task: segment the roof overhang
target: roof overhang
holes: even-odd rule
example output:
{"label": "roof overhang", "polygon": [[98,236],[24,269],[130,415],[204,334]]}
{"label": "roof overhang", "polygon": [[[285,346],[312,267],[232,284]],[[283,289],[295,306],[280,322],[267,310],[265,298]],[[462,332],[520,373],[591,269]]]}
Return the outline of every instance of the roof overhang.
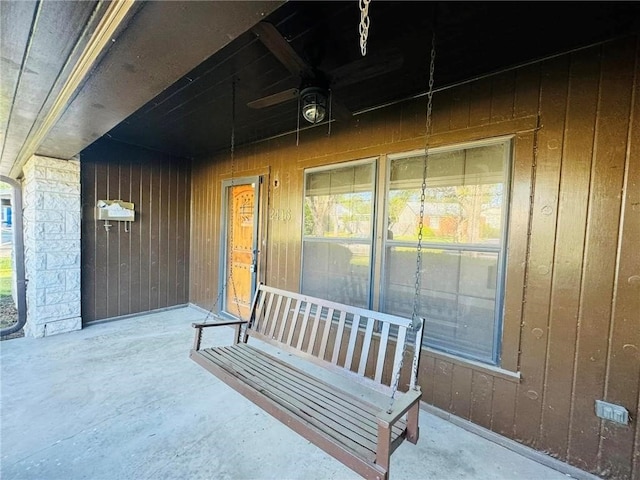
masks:
{"label": "roof overhang", "polygon": [[21,175],[22,166],[34,153],[68,160],[96,140],[206,59],[236,38],[285,2],[281,1],[136,2],[131,0],[70,1],[50,2],[22,1],[0,1],[2,60],[1,68],[2,86],[0,93],[0,141],[3,150],[0,159],[0,173],[15,178]]}

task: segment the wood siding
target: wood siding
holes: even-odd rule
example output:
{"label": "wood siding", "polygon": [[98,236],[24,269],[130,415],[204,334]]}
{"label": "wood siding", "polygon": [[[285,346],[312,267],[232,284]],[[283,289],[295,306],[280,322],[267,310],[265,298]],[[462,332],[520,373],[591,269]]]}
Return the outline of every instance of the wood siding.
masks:
{"label": "wood siding", "polygon": [[[434,98],[432,147],[514,134],[501,370],[426,350],[419,369],[426,402],[605,478],[640,480],[640,406],[640,91],[640,52],[637,38],[627,38],[559,57],[437,93]],[[334,123],[330,138],[322,127],[301,131],[299,147],[292,134],[237,150],[235,176],[267,174],[267,194],[260,276],[271,286],[298,291],[300,281],[302,204],[304,168],[413,150],[424,146],[424,98],[355,117],[348,124]],[[209,310],[217,294],[221,183],[230,176],[230,155],[225,153],[196,160],[192,172],[192,222],[190,300]],[[602,421],[594,415],[594,400],[601,399],[624,406],[633,418],[628,427]]]}
{"label": "wood siding", "polygon": [[[190,161],[111,141],[100,141],[83,151],[81,156],[82,216],[82,317],[85,322],[148,311],[188,303],[190,203]],[[102,221],[95,220],[95,205],[99,199],[119,199],[135,203],[136,218],[126,233],[123,222],[110,222],[113,226],[106,232]]]}

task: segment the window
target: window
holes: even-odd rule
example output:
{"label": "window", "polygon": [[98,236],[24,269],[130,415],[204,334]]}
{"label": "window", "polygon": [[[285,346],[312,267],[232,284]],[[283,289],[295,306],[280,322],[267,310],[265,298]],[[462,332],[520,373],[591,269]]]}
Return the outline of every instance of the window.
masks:
{"label": "window", "polygon": [[[428,159],[424,211],[423,244],[419,314],[426,318],[424,344],[440,350],[489,363],[496,363],[501,315],[504,249],[509,142],[498,143],[457,149],[430,154]],[[383,311],[411,317],[416,278],[408,273],[416,270],[416,252],[424,155],[390,158],[387,194],[387,225],[381,307]]]}
{"label": "window", "polygon": [[[426,319],[424,345],[445,352],[491,364],[497,364],[500,338],[504,273],[510,142],[502,139],[445,149],[436,149],[428,156],[424,212],[419,314]],[[379,292],[379,305],[372,305],[384,312],[411,317],[413,305],[424,154],[393,155],[382,159],[381,167],[387,170],[387,180],[384,186],[385,208],[378,216],[374,215],[376,166],[374,161],[361,161],[305,171],[305,179],[302,274],[302,293],[362,307],[370,307],[373,298],[372,291]],[[378,243],[374,243],[374,224],[386,232]],[[377,272],[380,284],[372,284],[372,271]]]}
{"label": "window", "polygon": [[371,161],[348,163],[330,168],[307,170],[305,177],[302,277],[302,293],[365,308],[369,306],[372,249],[373,215],[375,164]]}

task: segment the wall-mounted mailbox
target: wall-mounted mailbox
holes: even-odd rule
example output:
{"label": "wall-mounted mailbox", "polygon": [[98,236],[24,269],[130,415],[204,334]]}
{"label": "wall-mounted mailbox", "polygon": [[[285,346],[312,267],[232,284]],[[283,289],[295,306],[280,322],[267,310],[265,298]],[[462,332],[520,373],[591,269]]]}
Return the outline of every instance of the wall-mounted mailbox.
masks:
{"label": "wall-mounted mailbox", "polygon": [[[133,203],[120,200],[99,200],[96,205],[97,215],[97,219],[105,222],[105,228],[108,232],[111,226],[107,221],[112,221],[133,222],[135,219],[135,212]],[[128,231],[128,223],[125,223],[125,231]]]}
{"label": "wall-mounted mailbox", "polygon": [[97,204],[98,220],[131,221],[135,220],[134,204],[129,202],[125,202],[121,200],[100,200]]}

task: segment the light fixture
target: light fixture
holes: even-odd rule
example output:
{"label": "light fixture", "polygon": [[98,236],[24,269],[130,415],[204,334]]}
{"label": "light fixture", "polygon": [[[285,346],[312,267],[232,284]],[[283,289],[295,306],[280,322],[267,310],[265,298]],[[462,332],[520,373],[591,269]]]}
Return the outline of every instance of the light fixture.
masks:
{"label": "light fixture", "polygon": [[300,94],[301,100],[301,108],[303,117],[309,122],[315,125],[325,119],[327,108],[327,95],[324,89],[316,87],[309,87],[302,90]]}

